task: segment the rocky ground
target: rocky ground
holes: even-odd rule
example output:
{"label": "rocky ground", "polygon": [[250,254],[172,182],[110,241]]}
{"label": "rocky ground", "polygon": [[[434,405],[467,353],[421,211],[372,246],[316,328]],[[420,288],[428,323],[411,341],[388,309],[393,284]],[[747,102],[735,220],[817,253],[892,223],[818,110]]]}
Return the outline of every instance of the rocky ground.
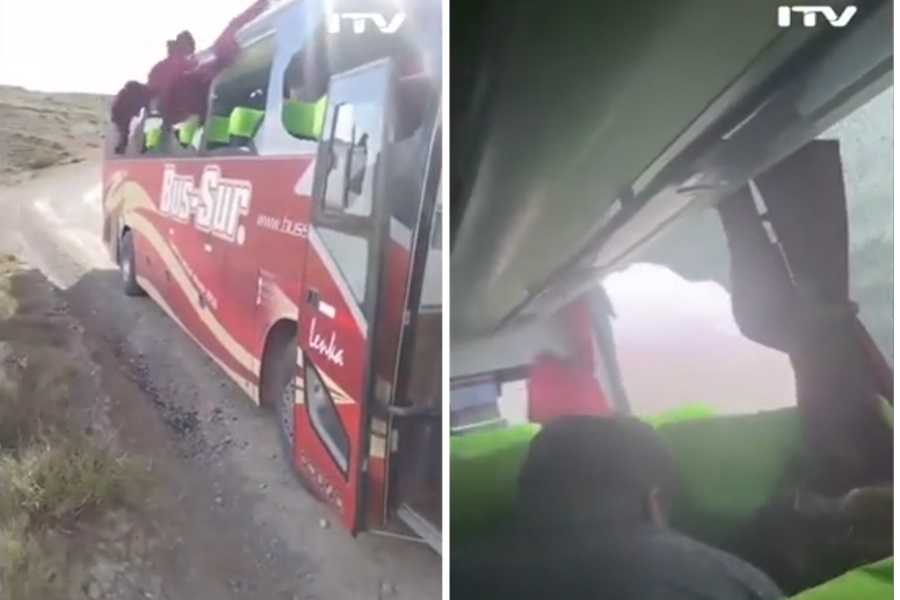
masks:
{"label": "rocky ground", "polygon": [[[303,492],[281,456],[273,416],[255,408],[150,300],[126,298],[99,241],[100,211],[98,158],[106,100],[92,96],[38,94],[0,86],[0,251],[6,266],[0,278],[0,344],[8,386],[0,388],[0,423],[24,422],[10,434],[0,430],[0,600],[252,599],[257,600],[426,600],[440,598],[440,561],[429,551],[413,543],[363,535],[355,540],[334,522],[333,513]],[[4,408],[19,416],[17,421],[3,415]],[[83,458],[59,461],[60,456]]]}
{"label": "rocky ground", "polygon": [[123,447],[110,420],[110,399],[96,379],[97,369],[81,339],[83,331],[48,281],[10,255],[0,258],[0,484],[0,597],[12,600],[70,598],[132,598],[139,591],[149,597],[158,597],[160,583],[152,571],[143,569],[152,536],[149,497],[153,487],[152,465],[129,454]]}

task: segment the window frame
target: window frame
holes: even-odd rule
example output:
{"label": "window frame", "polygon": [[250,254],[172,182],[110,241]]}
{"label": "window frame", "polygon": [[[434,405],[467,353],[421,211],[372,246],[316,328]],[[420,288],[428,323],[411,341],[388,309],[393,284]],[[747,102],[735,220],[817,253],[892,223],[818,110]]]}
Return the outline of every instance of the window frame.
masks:
{"label": "window frame", "polygon": [[[253,91],[262,90],[264,98],[262,111],[267,114],[272,102],[270,93],[275,72],[274,68],[277,48],[277,42],[276,31],[273,29],[240,46],[231,63],[215,76],[209,87],[205,112],[203,116],[204,125],[197,149],[193,155],[202,157],[235,154],[244,154],[241,149],[228,146],[209,148],[208,130],[207,125],[212,117],[219,116],[230,118],[231,113],[238,105],[231,106],[227,115],[217,115],[214,109],[216,105],[216,93],[224,83],[227,89],[229,83],[233,83],[235,69],[239,68],[247,62],[249,53],[258,48],[263,48],[263,63],[267,74],[265,85],[261,88],[257,87]],[[261,123],[257,133],[263,128]],[[256,154],[254,147],[252,152]],[[269,116],[265,114],[264,119]]]}
{"label": "window frame", "polygon": [[[344,479],[349,480],[350,468],[353,450],[349,433],[341,417],[333,396],[314,362],[309,357],[305,355],[303,376],[304,380],[304,404],[310,426],[317,438]],[[320,385],[325,402],[331,417],[335,420],[341,433],[341,439],[335,439],[322,420],[311,401],[311,390],[313,383],[313,378]]]}
{"label": "window frame", "polygon": [[[334,106],[329,131],[327,146],[327,151],[331,161],[329,171],[326,176],[322,190],[321,203],[323,215],[346,217],[362,215],[353,215],[348,212],[349,181],[352,170],[354,141],[356,130],[356,124],[354,103],[343,102]],[[347,158],[340,176],[341,191],[339,206],[329,202],[329,191],[332,181],[332,177],[336,175],[338,163],[335,153],[335,144],[341,112],[346,106],[352,109],[351,114],[352,121],[348,146]]]}

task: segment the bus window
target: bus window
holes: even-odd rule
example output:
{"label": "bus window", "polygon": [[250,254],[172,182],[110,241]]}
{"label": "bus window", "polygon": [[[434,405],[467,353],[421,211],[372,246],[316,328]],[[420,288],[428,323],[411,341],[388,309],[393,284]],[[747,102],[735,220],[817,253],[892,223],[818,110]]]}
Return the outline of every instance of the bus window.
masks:
{"label": "bus window", "polygon": [[328,388],[322,381],[316,368],[310,361],[306,361],[305,370],[305,384],[307,391],[307,407],[312,426],[328,450],[335,463],[343,474],[347,475],[350,459],[350,442],[349,435],[342,422],[333,398]]}
{"label": "bus window", "polygon": [[412,137],[423,131],[423,126],[427,123],[426,114],[435,107],[439,99],[433,79],[423,74],[404,77],[399,81],[396,98],[395,141],[405,140]]}
{"label": "bus window", "polygon": [[434,223],[432,231],[431,244],[430,246],[432,250],[442,251],[442,207],[439,203],[435,214]]}
{"label": "bus window", "polygon": [[335,108],[334,128],[332,134],[331,151],[333,168],[329,174],[325,192],[324,205],[327,211],[346,212],[362,216],[369,216],[371,209],[371,199],[368,194],[363,195],[362,187],[365,180],[367,158],[368,132],[363,131],[357,136],[357,131],[354,104],[344,103]]}
{"label": "bus window", "polygon": [[[332,163],[323,189],[325,213],[338,214],[360,217],[370,217],[372,213],[372,199],[375,192],[372,170],[381,153],[383,144],[383,107],[373,102],[360,101],[353,103],[345,103],[337,106],[331,131],[334,137],[330,149]],[[369,276],[367,269],[370,247],[366,237],[350,230],[342,231],[335,228],[322,228],[317,231],[325,246],[334,259],[356,300],[362,305],[365,300],[365,292]]]}
{"label": "bus window", "polygon": [[421,302],[424,309],[440,310],[442,303],[442,279],[441,274],[442,252],[441,244],[442,210],[440,202],[442,183],[438,185],[438,203],[435,207],[431,233],[423,278],[422,298]]}
{"label": "bus window", "polygon": [[[618,314],[612,325],[626,389],[638,414],[651,414],[693,403],[708,404],[721,413],[744,413],[795,405],[795,377],[787,355],[744,338],[734,319],[728,289],[730,282],[729,252],[721,222],[712,208],[685,223],[642,254],[640,263],[607,277],[607,286]],[[859,307],[859,317],[891,366],[893,362],[893,147],[892,111],[893,91],[891,87],[818,136],[839,141],[848,212],[850,297]]]}
{"label": "bus window", "polygon": [[[315,140],[321,137],[328,85],[331,77],[382,59],[391,58],[405,81],[422,73],[417,61],[420,49],[415,40],[403,29],[395,34],[386,35],[372,28],[363,33],[329,33],[324,22],[314,35],[292,56],[284,73],[282,84],[284,103],[282,114],[284,129],[296,139]],[[418,128],[422,121],[419,101],[415,87],[434,86],[431,78],[420,82],[402,83],[398,101],[400,119],[395,136],[396,141],[405,138]],[[385,2],[383,11],[390,15],[397,9]]]}
{"label": "bus window", "polygon": [[893,366],[893,163],[893,88],[889,88],[823,133],[821,139],[839,139],[848,209],[850,298],[858,304],[860,318],[886,358]]}
{"label": "bus window", "polygon": [[326,55],[329,46],[317,35],[302,47],[290,60],[283,76],[283,97],[282,122],[285,130],[293,137],[300,140],[318,140],[321,136],[327,102],[327,91],[330,75]]}
{"label": "bus window", "polygon": [[205,121],[205,149],[220,152],[255,152],[254,139],[264,120],[268,96],[268,90],[273,58],[274,36],[268,36],[242,49],[234,63],[218,76],[212,86],[207,117]]}
{"label": "bus window", "polygon": [[499,403],[501,396],[501,385],[495,380],[490,379],[470,383],[451,389],[450,400],[450,427],[452,435],[459,435],[505,423],[500,414]]}

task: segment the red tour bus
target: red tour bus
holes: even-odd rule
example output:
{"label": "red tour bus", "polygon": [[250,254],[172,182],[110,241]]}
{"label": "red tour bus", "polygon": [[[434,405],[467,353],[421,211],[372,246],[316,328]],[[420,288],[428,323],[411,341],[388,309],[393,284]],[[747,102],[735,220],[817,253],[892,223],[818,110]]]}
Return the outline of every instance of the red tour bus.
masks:
{"label": "red tour bus", "polygon": [[[405,7],[397,3],[364,2],[367,12],[381,12],[394,24],[402,22],[396,33],[333,31],[328,22],[339,6],[323,0],[275,2],[233,35],[239,51],[211,82],[206,113],[165,127],[152,102],[133,120],[127,146],[116,148],[111,136],[104,168],[104,242],[120,269],[126,295],[148,295],[186,331],[257,404],[274,411],[289,460],[305,486],[334,509],[350,532],[403,529],[441,551],[441,155],[440,4],[429,0]],[[200,66],[216,57],[209,51],[194,55]]]}

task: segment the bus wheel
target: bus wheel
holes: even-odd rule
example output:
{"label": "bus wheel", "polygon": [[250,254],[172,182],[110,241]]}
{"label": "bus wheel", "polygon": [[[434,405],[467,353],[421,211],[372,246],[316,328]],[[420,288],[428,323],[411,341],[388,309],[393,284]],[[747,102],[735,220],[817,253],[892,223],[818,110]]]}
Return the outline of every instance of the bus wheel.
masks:
{"label": "bus wheel", "polygon": [[285,456],[300,485],[315,497],[317,492],[299,473],[295,457],[294,424],[295,396],[296,389],[295,380],[297,353],[296,328],[285,328],[276,334],[276,338],[267,344],[261,376],[260,398],[262,406],[274,409],[277,420],[278,436]]}
{"label": "bus wheel", "polygon": [[126,230],[121,237],[119,251],[119,268],[123,283],[123,287],[124,291],[127,296],[136,297],[145,295],[145,293],[137,281],[135,265],[136,261],[135,256],[133,237],[131,231]]}
{"label": "bus wheel", "polygon": [[280,437],[288,448],[293,448],[293,418],[296,362],[297,350],[295,329],[291,327],[280,327],[271,333],[273,338],[267,343],[261,375],[260,401],[263,407],[273,409],[277,417]]}
{"label": "bus wheel", "polygon": [[294,372],[296,368],[296,345],[292,343],[293,350],[281,352],[283,364],[280,375],[280,391],[277,401],[277,407],[278,423],[281,435],[286,448],[290,450],[292,456],[294,445],[294,417],[296,386],[294,379]]}

